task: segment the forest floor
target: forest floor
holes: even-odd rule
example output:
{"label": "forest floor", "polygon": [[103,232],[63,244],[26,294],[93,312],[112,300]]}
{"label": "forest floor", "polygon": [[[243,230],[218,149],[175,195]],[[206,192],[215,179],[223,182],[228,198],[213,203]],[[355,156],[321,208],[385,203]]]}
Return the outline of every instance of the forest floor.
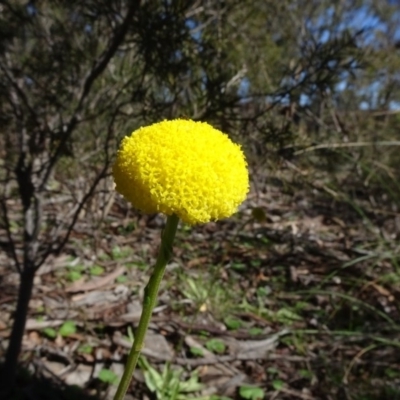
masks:
{"label": "forest floor", "polygon": [[[173,259],[167,269],[140,363],[127,399],[244,399],[363,400],[400,399],[400,292],[399,249],[400,213],[374,206],[369,195],[355,204],[336,199],[319,188],[288,189],[281,181],[274,179],[253,186],[249,197],[235,216],[227,220],[198,227],[180,226],[175,245]],[[161,216],[146,217],[133,214],[122,199],[117,198],[95,238],[86,220],[80,221],[64,253],[49,260],[38,272],[21,354],[20,398],[57,400],[82,398],[111,399],[130,347],[133,329],[139,320],[143,291],[156,256],[163,220]],[[0,353],[6,347],[10,330],[10,317],[16,298],[17,276],[1,263],[0,320]]]}

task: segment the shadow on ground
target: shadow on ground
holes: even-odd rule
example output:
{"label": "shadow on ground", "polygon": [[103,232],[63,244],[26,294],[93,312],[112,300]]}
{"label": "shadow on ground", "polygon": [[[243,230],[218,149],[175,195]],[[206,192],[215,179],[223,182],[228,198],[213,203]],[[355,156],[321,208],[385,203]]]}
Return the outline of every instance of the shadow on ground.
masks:
{"label": "shadow on ground", "polygon": [[[90,395],[85,392],[85,390],[77,386],[66,385],[66,384],[60,381],[56,381],[57,378],[47,378],[43,376],[38,371],[33,374],[24,368],[20,368],[18,375],[16,384],[13,393],[6,394],[0,393],[1,400],[99,400],[100,397]],[[0,375],[2,370],[2,364],[0,367]]]}

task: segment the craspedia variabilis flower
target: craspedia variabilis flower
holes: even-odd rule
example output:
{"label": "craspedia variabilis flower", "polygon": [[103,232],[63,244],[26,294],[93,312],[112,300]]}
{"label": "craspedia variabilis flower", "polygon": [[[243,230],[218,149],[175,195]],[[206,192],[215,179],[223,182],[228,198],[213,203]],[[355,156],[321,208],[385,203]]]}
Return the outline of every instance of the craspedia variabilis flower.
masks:
{"label": "craspedia variabilis flower", "polygon": [[246,160],[240,146],[232,142],[228,136],[206,123],[180,119],[164,121],[140,128],[122,140],[113,169],[113,173],[117,191],[123,195],[136,208],[146,213],[154,213],[159,212],[169,215],[175,214],[186,223],[193,224],[203,223],[228,217],[236,211],[239,204],[244,200],[249,189],[249,180]]}

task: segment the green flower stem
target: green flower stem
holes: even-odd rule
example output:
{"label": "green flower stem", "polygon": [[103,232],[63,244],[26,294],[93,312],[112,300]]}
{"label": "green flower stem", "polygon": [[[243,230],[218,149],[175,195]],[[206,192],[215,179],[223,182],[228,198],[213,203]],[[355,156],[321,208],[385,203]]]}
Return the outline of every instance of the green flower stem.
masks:
{"label": "green flower stem", "polygon": [[152,314],[154,308],[156,304],[159,287],[165,271],[166,266],[172,254],[172,247],[179,220],[175,214],[167,217],[166,225],[161,236],[161,244],[157,260],[153,272],[145,289],[144,294],[144,300],[142,312],[138,327],[135,333],[134,341],[128,357],[124,372],[113,400],[123,400],[129,386],[143,346],[146,333]]}

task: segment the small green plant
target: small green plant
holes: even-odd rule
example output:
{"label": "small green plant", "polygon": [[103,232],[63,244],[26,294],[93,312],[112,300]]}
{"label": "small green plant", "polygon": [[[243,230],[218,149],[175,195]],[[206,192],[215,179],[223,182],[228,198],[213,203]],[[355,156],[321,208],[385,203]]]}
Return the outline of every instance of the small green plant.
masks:
{"label": "small green plant", "polygon": [[46,336],[51,339],[54,339],[59,335],[63,337],[67,337],[75,333],[76,333],[77,329],[75,322],[71,321],[65,321],[58,330],[58,331],[55,329],[51,327],[43,328],[42,333]]}
{"label": "small green plant", "polygon": [[104,268],[98,265],[93,265],[89,270],[90,275],[93,276],[98,276],[103,274],[104,272]]}
{"label": "small green plant", "polygon": [[256,386],[246,385],[244,385],[239,388],[239,393],[242,398],[247,400],[262,400],[264,397],[264,390]]}
{"label": "small green plant", "polygon": [[131,221],[128,222],[128,223],[118,227],[118,234],[123,235],[128,235],[132,233],[136,228],[136,226],[135,222]]}
{"label": "small green plant", "polygon": [[114,246],[111,251],[111,253],[113,260],[119,260],[127,258],[128,256],[132,254],[132,250],[131,249],[126,247]]}
{"label": "small green plant", "polygon": [[229,316],[223,320],[226,326],[229,330],[236,330],[242,327],[243,325],[243,324],[242,320],[236,318],[231,316]]}
{"label": "small green plant", "polygon": [[81,279],[84,271],[85,271],[86,267],[84,266],[85,265],[72,263],[66,267],[68,271],[66,277],[67,280],[71,282],[74,282]]}
{"label": "small green plant", "polygon": [[266,287],[258,287],[256,291],[258,297],[266,297],[271,294],[272,289],[268,286],[264,286]]}
{"label": "small green plant", "polygon": [[225,344],[222,340],[218,339],[211,339],[207,341],[205,345],[208,350],[214,353],[220,354],[224,353],[226,348]]}
{"label": "small green plant", "polygon": [[207,287],[205,287],[204,283],[199,280],[195,280],[190,277],[186,277],[186,287],[182,291],[186,298],[192,300],[195,304],[196,308],[200,308],[206,303],[209,296],[209,291]]}
{"label": "small green plant", "polygon": [[203,397],[192,397],[189,395],[201,390],[203,386],[198,380],[197,374],[193,372],[188,380],[183,380],[183,369],[173,369],[168,362],[164,367],[162,372],[160,373],[152,367],[144,357],[140,357],[140,366],[144,372],[144,376],[146,384],[150,391],[153,392],[158,400],[207,400]]}
{"label": "small green plant", "polygon": [[276,379],[272,381],[272,385],[274,389],[274,390],[279,391],[284,387],[284,382],[282,380]]}
{"label": "small green plant", "polygon": [[200,267],[198,275],[188,274],[186,270],[180,268],[178,278],[182,294],[184,298],[190,300],[194,308],[202,312],[211,312],[214,317],[218,319],[231,312],[234,307],[233,294],[226,285],[218,284],[220,279],[220,273],[221,269],[219,265],[215,265],[211,266],[207,265],[205,269]]}
{"label": "small green plant", "polygon": [[127,331],[127,335],[124,337],[131,343],[135,342],[134,341],[134,334],[132,328],[129,326],[128,325]]}
{"label": "small green plant", "polygon": [[128,279],[127,276],[123,275],[121,275],[117,277],[116,280],[117,283],[126,283]]}
{"label": "small green plant", "polygon": [[112,371],[108,369],[101,369],[98,375],[98,379],[104,383],[113,385],[117,383],[118,381],[118,376]]}
{"label": "small green plant", "polygon": [[246,264],[242,263],[235,262],[231,264],[231,268],[236,271],[245,271],[247,268]]}
{"label": "small green plant", "polygon": [[196,347],[192,347],[191,346],[190,351],[193,356],[202,357],[204,354],[203,350],[200,348]]}
{"label": "small green plant", "polygon": [[305,369],[301,369],[300,371],[299,369],[299,374],[302,378],[311,380],[312,379],[314,375],[313,375],[312,371]]}
{"label": "small green plant", "polygon": [[281,323],[289,325],[297,321],[301,321],[303,317],[301,317],[290,309],[285,307],[283,308],[282,308],[277,311],[275,316],[277,321]]}
{"label": "small green plant", "polygon": [[93,346],[92,346],[88,344],[84,344],[80,346],[79,346],[77,350],[79,354],[91,354],[93,350]]}
{"label": "small green plant", "polygon": [[256,327],[254,327],[249,329],[249,334],[253,336],[261,335],[264,331],[262,328]]}
{"label": "small green plant", "polygon": [[65,337],[67,337],[75,333],[76,333],[77,329],[75,322],[71,321],[65,321],[59,329],[58,333],[62,336]]}
{"label": "small green plant", "polygon": [[110,260],[110,256],[106,253],[100,253],[98,256],[98,260],[102,261],[106,261]]}
{"label": "small green plant", "polygon": [[57,331],[53,328],[49,327],[42,330],[42,331],[44,335],[51,339],[53,339],[57,337]]}
{"label": "small green plant", "polygon": [[72,270],[68,272],[67,276],[67,280],[71,282],[74,282],[80,280],[82,277],[82,273],[80,271]]}

